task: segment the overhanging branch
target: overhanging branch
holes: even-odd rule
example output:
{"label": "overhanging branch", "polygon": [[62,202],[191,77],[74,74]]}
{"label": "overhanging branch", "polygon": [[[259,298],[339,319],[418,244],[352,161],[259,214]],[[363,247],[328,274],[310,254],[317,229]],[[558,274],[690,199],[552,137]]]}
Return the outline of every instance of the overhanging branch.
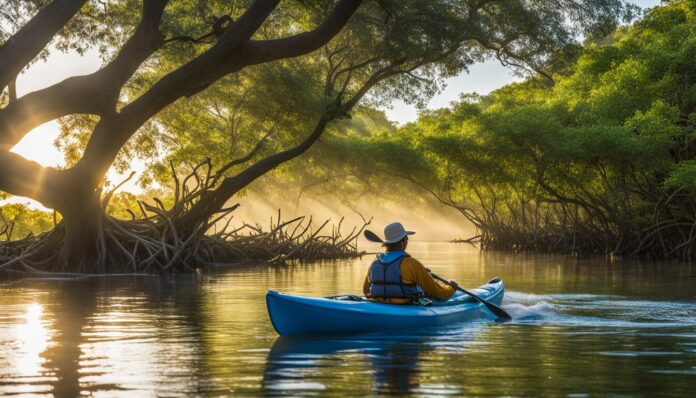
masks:
{"label": "overhanging branch", "polygon": [[[121,148],[140,126],[167,106],[179,98],[197,93],[224,76],[238,71],[247,66],[289,57],[303,55],[321,47],[334,37],[348,21],[363,0],[341,0],[321,25],[314,30],[284,39],[265,42],[256,42],[252,46],[248,40],[254,27],[258,27],[272,10],[275,1],[257,1],[245,14],[227,28],[219,43],[178,69],[165,76],[156,83],[143,95],[128,105],[107,125],[97,126],[91,136],[82,159],[77,163],[76,168],[88,184],[95,185],[101,180]],[[268,51],[279,50],[273,54]],[[264,51],[254,52],[260,49]]]}
{"label": "overhanging branch", "polygon": [[5,88],[11,80],[15,78],[23,68],[39,54],[56,34],[80,9],[86,0],[54,0],[37,13],[32,19],[0,47],[0,90]]}
{"label": "overhanging branch", "polygon": [[0,150],[8,150],[33,128],[48,121],[70,114],[89,114],[102,115],[116,112],[115,106],[122,87],[142,63],[149,56],[164,44],[159,28],[164,8],[169,0],[145,0],[143,4],[143,16],[135,31],[112,62],[93,74],[69,78],[52,86],[28,94],[11,103],[5,108],[0,110]]}

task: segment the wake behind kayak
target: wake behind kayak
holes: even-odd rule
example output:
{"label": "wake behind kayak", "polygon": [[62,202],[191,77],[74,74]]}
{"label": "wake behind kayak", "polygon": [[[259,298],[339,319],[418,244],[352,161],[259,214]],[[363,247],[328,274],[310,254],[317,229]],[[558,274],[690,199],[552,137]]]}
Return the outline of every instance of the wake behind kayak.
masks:
{"label": "wake behind kayak", "polygon": [[[483,305],[465,294],[457,292],[448,301],[434,301],[428,305],[399,305],[370,302],[355,296],[336,296],[329,298],[306,297],[290,295],[268,290],[266,296],[267,309],[274,328],[280,335],[287,336],[322,334],[337,334],[373,332],[385,330],[417,328],[440,325],[487,317],[491,316]],[[478,296],[500,306],[504,295],[504,283],[497,278],[484,285],[470,291]]]}

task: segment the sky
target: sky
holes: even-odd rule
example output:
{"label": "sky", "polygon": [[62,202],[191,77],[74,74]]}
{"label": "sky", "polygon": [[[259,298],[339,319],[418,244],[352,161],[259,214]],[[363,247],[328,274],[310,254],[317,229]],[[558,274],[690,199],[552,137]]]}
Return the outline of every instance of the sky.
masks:
{"label": "sky", "polygon": [[[20,75],[17,82],[18,96],[43,88],[72,76],[88,74],[99,69],[101,62],[96,51],[89,51],[82,56],[73,52],[64,53],[54,50],[46,61],[36,63]],[[449,106],[451,102],[457,100],[462,93],[476,92],[480,94],[486,94],[495,89],[518,80],[511,72],[497,61],[492,60],[469,67],[469,71],[447,80],[444,90],[432,98],[428,105],[430,110]],[[54,121],[39,126],[26,135],[11,151],[46,166],[59,166],[65,164],[63,156],[53,144],[58,134],[58,124]],[[400,124],[415,121],[418,116],[416,108],[401,101],[396,101],[384,110],[389,119]],[[644,8],[651,7],[659,4],[660,0],[635,0],[634,3]],[[140,191],[135,178],[122,188],[134,192]],[[126,176],[110,173],[108,178],[112,181],[120,181]],[[134,162],[133,169],[139,174],[144,167],[142,163]],[[35,202],[17,198],[12,200],[37,206]]]}
{"label": "sky", "polygon": [[[464,72],[453,78],[447,80],[445,89],[431,100],[428,105],[428,109],[436,109],[448,107],[451,102],[457,100],[460,94],[475,92],[483,95],[512,82],[519,81],[521,77],[513,76],[510,70],[503,66],[496,60],[491,60],[471,66],[468,72]],[[391,109],[385,109],[388,118],[400,124],[416,121],[418,114],[416,108],[401,101],[396,101],[391,105]],[[633,0],[632,3],[644,9],[650,8],[660,4],[661,0]]]}
{"label": "sky", "polygon": [[[428,105],[428,109],[435,109],[448,107],[452,101],[457,100],[462,93],[468,93],[475,92],[479,94],[486,94],[498,88],[516,81],[520,80],[520,78],[511,74],[510,70],[503,66],[496,60],[490,60],[483,63],[475,64],[470,67],[468,73],[464,72],[455,77],[448,79],[443,91],[431,99]],[[397,100],[392,103],[390,108],[385,108],[384,111],[389,119],[400,124],[416,121],[418,114],[416,107]]]}

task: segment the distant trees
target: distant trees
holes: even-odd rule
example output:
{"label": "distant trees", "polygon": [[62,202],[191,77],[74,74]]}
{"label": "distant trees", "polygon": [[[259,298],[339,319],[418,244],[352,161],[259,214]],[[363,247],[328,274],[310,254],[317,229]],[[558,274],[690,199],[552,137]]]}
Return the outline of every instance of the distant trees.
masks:
{"label": "distant trees", "polygon": [[522,250],[526,249],[692,259],[696,241],[696,140],[696,2],[674,1],[650,11],[642,20],[605,38],[588,42],[575,63],[552,76],[556,83],[549,87],[541,77],[504,87],[484,97],[468,96],[451,108],[423,114],[417,122],[402,127],[396,134],[343,141],[344,148],[371,158],[381,158],[380,167],[432,192],[440,201],[459,210],[478,229],[477,239],[484,248]]}
{"label": "distant trees", "polygon": [[30,209],[26,204],[5,204],[0,210],[0,241],[4,240],[7,241],[14,239],[22,239],[32,235],[37,235],[52,228],[54,224],[54,220],[51,214],[43,211]]}
{"label": "distant trees", "polygon": [[[197,252],[210,225],[233,209],[226,204],[230,198],[261,175],[307,151],[336,119],[345,118],[356,105],[399,97],[414,101],[436,91],[439,80],[492,53],[504,62],[544,73],[545,66],[560,53],[574,46],[574,33],[604,31],[632,12],[617,0],[492,1],[488,0],[453,1],[321,0],[316,2],[267,0],[241,1],[170,2],[166,0],[118,1],[54,0],[46,3],[39,1],[6,3],[5,26],[19,26],[0,47],[0,87],[8,87],[0,118],[0,189],[10,194],[32,198],[59,212],[63,219],[54,230],[25,247],[12,251],[21,255],[2,266],[17,265],[27,268],[103,272],[157,263],[160,270],[191,269],[191,264],[204,260]],[[114,191],[103,192],[103,181],[109,167],[134,155],[152,156],[157,151],[184,144],[180,156],[197,145],[200,137],[212,146],[190,154],[197,157],[209,152],[219,163],[201,159],[169,158],[174,182],[172,206],[142,204],[140,215],[127,222],[104,214]],[[43,53],[51,39],[64,48],[84,49],[87,43],[95,43],[105,56],[105,65],[93,74],[73,77],[17,99],[11,84],[24,66]],[[61,119],[71,162],[68,169],[45,168],[8,151],[32,128],[52,119]],[[262,151],[266,140],[275,135],[280,138],[272,150]],[[185,176],[179,162],[192,164]]]}

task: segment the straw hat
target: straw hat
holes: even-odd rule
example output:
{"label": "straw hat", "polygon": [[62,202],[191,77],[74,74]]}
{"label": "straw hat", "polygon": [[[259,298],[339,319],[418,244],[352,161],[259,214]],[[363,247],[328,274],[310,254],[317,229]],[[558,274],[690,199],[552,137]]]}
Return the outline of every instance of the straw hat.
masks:
{"label": "straw hat", "polygon": [[370,240],[374,242],[379,242],[385,244],[389,244],[398,242],[408,235],[412,235],[416,233],[413,231],[407,231],[400,222],[395,222],[388,225],[384,228],[384,241],[375,234],[370,231],[365,231],[365,236]]}

